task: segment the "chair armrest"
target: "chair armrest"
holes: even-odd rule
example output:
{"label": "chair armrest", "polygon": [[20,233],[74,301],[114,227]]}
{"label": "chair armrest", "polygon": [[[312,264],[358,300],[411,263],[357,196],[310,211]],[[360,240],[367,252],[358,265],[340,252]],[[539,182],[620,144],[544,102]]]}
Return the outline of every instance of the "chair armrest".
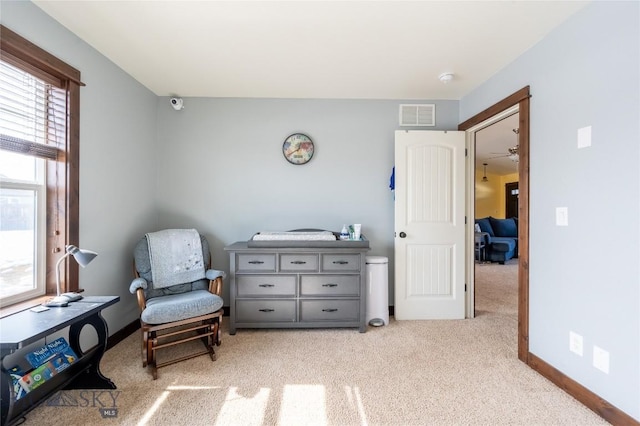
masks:
{"label": "chair armrest", "polygon": [[206,279],[209,279],[209,292],[218,296],[222,297],[222,290],[223,280],[226,276],[226,272],[210,269],[205,272]]}
{"label": "chair armrest", "polygon": [[221,277],[223,280],[226,276],[226,272],[217,270],[212,269],[208,269],[205,273],[206,278],[210,280],[214,280],[218,277]]}
{"label": "chair armrest", "polygon": [[131,294],[135,294],[138,289],[146,290],[148,286],[148,284],[146,280],[142,278],[135,278],[132,282],[130,286],[129,290]]}

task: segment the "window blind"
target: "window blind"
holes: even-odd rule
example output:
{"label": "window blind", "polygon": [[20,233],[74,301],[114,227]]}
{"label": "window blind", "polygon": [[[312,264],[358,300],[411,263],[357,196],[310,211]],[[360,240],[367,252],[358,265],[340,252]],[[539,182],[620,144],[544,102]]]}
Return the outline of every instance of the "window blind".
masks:
{"label": "window blind", "polygon": [[66,142],[66,91],[56,87],[4,61],[0,61],[0,149],[52,160],[58,159],[59,152],[63,152]]}

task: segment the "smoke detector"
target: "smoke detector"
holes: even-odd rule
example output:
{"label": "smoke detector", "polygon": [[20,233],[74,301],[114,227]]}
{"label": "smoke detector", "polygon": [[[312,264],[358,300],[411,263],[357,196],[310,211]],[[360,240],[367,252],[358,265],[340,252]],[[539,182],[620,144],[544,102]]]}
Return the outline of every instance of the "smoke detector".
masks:
{"label": "smoke detector", "polygon": [[454,76],[454,74],[449,72],[446,72],[439,75],[439,79],[443,84],[447,84],[451,82],[453,80]]}

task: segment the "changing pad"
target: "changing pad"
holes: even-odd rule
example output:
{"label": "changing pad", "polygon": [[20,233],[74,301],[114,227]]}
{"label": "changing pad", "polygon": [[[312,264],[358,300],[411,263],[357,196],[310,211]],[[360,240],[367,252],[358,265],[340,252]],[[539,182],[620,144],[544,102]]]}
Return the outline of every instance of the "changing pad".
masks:
{"label": "changing pad", "polygon": [[335,241],[336,237],[333,232],[329,231],[268,231],[266,232],[259,232],[253,236],[252,240],[257,241]]}

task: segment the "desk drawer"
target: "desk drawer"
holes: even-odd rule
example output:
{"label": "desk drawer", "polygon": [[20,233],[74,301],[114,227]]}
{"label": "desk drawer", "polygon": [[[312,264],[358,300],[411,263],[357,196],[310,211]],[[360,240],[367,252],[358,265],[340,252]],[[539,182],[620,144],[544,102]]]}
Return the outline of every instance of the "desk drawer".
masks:
{"label": "desk drawer", "polygon": [[321,300],[300,300],[300,321],[357,321],[359,318],[359,300],[346,300],[325,299]]}
{"label": "desk drawer", "polygon": [[280,271],[318,271],[318,254],[280,254]]}
{"label": "desk drawer", "polygon": [[236,300],[236,322],[295,322],[296,318],[296,300],[266,300]]}
{"label": "desk drawer", "polygon": [[276,257],[275,253],[267,254],[258,254],[244,253],[236,255],[236,271],[266,271],[275,272],[276,268]]}
{"label": "desk drawer", "polygon": [[301,281],[300,294],[303,296],[358,296],[360,291],[360,275],[301,275]]}
{"label": "desk drawer", "polygon": [[295,296],[296,292],[296,275],[236,275],[236,293],[237,297],[266,296]]}
{"label": "desk drawer", "polygon": [[322,271],[353,271],[355,272],[360,271],[360,255],[356,254],[322,254]]}

